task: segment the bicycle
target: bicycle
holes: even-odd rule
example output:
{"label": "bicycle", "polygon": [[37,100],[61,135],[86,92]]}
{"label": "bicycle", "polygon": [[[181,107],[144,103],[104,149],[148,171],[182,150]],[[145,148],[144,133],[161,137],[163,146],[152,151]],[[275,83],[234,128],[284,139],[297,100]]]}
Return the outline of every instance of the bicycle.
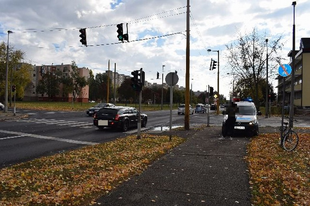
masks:
{"label": "bicycle", "polygon": [[280,136],[281,136],[280,140],[280,144],[284,150],[289,151],[293,151],[297,146],[299,141],[299,137],[297,133],[294,131],[293,131],[291,127],[288,127],[288,122],[283,122],[283,129],[281,125],[280,130]]}

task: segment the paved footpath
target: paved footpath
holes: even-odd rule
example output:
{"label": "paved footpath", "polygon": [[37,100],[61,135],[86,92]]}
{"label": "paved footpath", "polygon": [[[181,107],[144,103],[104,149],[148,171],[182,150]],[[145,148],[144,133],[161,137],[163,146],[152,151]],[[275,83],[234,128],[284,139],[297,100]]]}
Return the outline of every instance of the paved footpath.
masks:
{"label": "paved footpath", "polygon": [[199,132],[190,132],[186,135],[188,138],[187,142],[172,150],[171,152],[152,164],[146,171],[139,175],[124,183],[108,195],[97,200],[97,205],[112,206],[145,206],[149,205],[168,206],[199,205],[226,206],[231,206],[235,205],[250,206],[250,193],[248,172],[246,163],[244,157],[246,154],[246,147],[250,139],[243,137],[228,138],[223,140],[219,139],[221,130],[221,127],[207,127]]}

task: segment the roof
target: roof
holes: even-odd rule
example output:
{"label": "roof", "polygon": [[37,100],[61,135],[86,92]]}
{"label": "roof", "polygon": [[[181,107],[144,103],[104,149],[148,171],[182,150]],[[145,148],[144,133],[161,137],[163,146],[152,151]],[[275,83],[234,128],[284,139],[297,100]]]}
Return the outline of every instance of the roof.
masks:
{"label": "roof", "polygon": [[301,38],[300,43],[300,50],[303,49],[305,49],[310,48],[310,38]]}

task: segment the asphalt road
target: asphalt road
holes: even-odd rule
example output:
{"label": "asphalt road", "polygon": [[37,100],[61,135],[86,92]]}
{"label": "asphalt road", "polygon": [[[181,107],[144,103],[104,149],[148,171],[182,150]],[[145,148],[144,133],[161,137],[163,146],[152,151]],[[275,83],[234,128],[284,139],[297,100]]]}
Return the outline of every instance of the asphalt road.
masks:
{"label": "asphalt road", "polygon": [[[7,120],[0,123],[0,168],[6,167],[21,162],[44,156],[55,154],[85,146],[92,145],[109,141],[132,134],[136,133],[137,129],[133,128],[127,132],[122,132],[109,129],[99,130],[92,124],[92,117],[87,116],[85,112],[42,111],[30,110],[21,110],[17,113],[23,113],[28,115],[28,118]],[[165,110],[163,111],[157,111],[145,112],[148,116],[148,123],[146,128],[141,128],[144,130],[154,130],[169,129],[169,119],[170,111]],[[195,114],[190,116],[190,124],[207,124],[207,114]],[[175,109],[172,113],[172,127],[184,126],[184,115],[178,115]],[[220,122],[220,118],[214,115],[214,111],[211,111],[210,118],[214,124],[216,121]]]}
{"label": "asphalt road", "polygon": [[[0,168],[6,167],[21,162],[44,156],[55,154],[85,146],[111,141],[114,139],[137,133],[137,129],[134,128],[126,132],[122,132],[109,129],[99,130],[92,123],[92,117],[87,116],[85,112],[38,111],[34,110],[19,110],[19,114],[23,113],[28,115],[28,118],[7,120],[0,122]],[[170,121],[170,110],[156,111],[145,112],[148,116],[148,124],[143,130],[160,131],[169,129]],[[266,127],[270,130],[277,132],[281,122],[281,117],[276,117],[266,118],[263,116],[258,116],[261,131]],[[194,114],[190,116],[190,127],[196,125],[207,124],[207,114]],[[176,109],[172,113],[172,127],[184,127],[184,115],[178,115]],[[210,126],[221,126],[223,115],[215,115],[215,111],[211,110],[210,117]],[[310,117],[304,117],[295,119],[294,125],[298,127],[309,127]]]}

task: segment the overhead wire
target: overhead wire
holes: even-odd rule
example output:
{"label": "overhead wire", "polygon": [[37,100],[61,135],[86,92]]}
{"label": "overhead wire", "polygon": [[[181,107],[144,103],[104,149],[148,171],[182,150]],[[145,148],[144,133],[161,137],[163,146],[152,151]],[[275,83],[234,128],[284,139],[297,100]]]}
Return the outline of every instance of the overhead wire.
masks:
{"label": "overhead wire", "polygon": [[[181,15],[186,13],[185,11],[183,12],[176,13],[170,14],[163,16],[158,16],[160,15],[182,9],[186,8],[186,6],[182,7],[180,7],[173,9],[172,9],[155,14],[140,18],[127,22],[122,22],[124,23],[133,24],[138,23],[145,22],[157,19],[161,19],[170,17],[175,16]],[[74,30],[78,30],[82,28],[82,27],[68,28],[64,28],[58,27],[60,28],[45,29],[39,30],[41,29],[28,29],[21,31],[20,32],[24,33],[35,32],[48,32],[61,31]],[[115,23],[111,24],[107,24],[94,26],[83,27],[83,28],[90,29],[102,28],[107,27],[115,26],[119,23]],[[19,32],[20,31],[14,31],[14,33],[17,32]]]}

